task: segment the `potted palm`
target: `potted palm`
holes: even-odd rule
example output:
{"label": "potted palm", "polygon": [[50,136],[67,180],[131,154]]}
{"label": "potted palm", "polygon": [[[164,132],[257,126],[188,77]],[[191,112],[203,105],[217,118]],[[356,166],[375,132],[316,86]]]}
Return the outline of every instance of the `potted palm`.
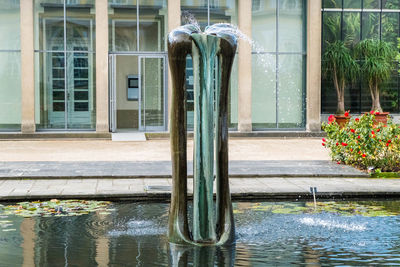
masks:
{"label": "potted palm", "polygon": [[359,70],[359,66],[352,56],[350,50],[345,45],[343,41],[339,40],[328,44],[322,58],[323,60],[323,72],[324,76],[333,80],[333,83],[336,90],[337,98],[337,109],[335,115],[336,120],[339,125],[343,125],[349,119],[348,112],[345,111],[344,98],[344,94],[347,83],[355,80],[358,74]]}
{"label": "potted palm", "polygon": [[386,123],[389,112],[383,112],[380,102],[380,86],[389,79],[393,70],[393,65],[396,53],[391,44],[387,42],[375,39],[367,39],[360,42],[356,47],[356,52],[361,61],[361,70],[362,76],[367,82],[370,90],[372,102],[371,113],[374,113],[376,122],[382,122]]}

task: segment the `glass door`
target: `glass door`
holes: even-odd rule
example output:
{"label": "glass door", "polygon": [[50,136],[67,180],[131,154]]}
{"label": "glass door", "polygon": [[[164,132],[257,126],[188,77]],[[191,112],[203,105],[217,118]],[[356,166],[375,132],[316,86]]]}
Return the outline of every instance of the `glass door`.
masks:
{"label": "glass door", "polygon": [[166,83],[166,57],[163,55],[152,55],[128,54],[109,54],[110,63],[109,67],[110,81],[109,87],[110,91],[110,132],[116,132],[153,131],[165,131],[167,123],[166,100],[167,102]]}
{"label": "glass door", "polygon": [[165,91],[166,87],[165,71],[166,69],[164,56],[139,56],[139,82],[140,86],[139,103],[139,131],[166,131],[166,95]]}

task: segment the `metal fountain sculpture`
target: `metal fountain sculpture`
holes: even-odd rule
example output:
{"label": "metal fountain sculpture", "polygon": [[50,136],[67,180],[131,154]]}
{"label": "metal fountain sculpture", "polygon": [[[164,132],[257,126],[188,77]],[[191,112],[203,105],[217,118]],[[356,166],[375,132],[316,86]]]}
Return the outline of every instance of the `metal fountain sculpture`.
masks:
{"label": "metal fountain sculpture", "polygon": [[[214,245],[226,245],[234,242],[235,232],[233,215],[228,176],[228,96],[229,80],[237,45],[237,36],[233,27],[228,24],[217,24],[207,27],[203,34],[197,25],[189,24],[176,29],[168,34],[168,53],[173,85],[170,125],[173,186],[172,187],[171,204],[169,212],[169,227],[168,238],[171,243],[182,245],[188,244],[201,246]],[[194,113],[193,198],[193,218],[191,232],[189,228],[187,209],[187,151],[185,70],[187,55],[191,55],[193,62],[194,84]],[[216,193],[215,214],[214,216],[213,183],[214,179],[214,154],[215,156]],[[213,66],[217,66],[217,73]]]}

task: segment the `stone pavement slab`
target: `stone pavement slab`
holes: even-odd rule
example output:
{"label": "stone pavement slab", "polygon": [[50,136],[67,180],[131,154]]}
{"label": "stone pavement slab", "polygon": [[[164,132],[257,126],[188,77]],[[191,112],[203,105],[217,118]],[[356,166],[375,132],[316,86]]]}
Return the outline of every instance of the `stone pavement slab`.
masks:
{"label": "stone pavement slab", "polygon": [[[166,201],[170,200],[171,186],[172,180],[167,178],[151,179],[136,178],[134,179],[86,179],[72,180],[58,179],[50,180],[46,179],[26,180],[5,180],[0,183],[0,201],[6,201],[29,199],[74,198],[108,199],[153,200]],[[317,198],[339,198],[362,197],[400,197],[400,179],[349,178],[321,178],[299,177],[293,178],[270,177],[266,178],[230,178],[230,188],[233,199],[291,199],[312,198],[309,187],[317,187]],[[188,193],[191,197],[192,179],[188,179]]]}
{"label": "stone pavement slab", "polygon": [[[0,179],[12,179],[19,178],[27,179],[42,178],[55,179],[66,178],[70,179],[91,178],[160,178],[171,177],[171,161],[165,161],[73,161],[69,162],[63,161],[36,162],[30,161],[26,162],[18,161],[13,162],[0,162]],[[368,174],[351,167],[337,164],[327,160],[284,160],[252,161],[242,160],[242,161],[229,161],[229,173],[230,177],[368,177]],[[188,163],[188,175],[192,177],[193,171],[193,164],[190,160]]]}

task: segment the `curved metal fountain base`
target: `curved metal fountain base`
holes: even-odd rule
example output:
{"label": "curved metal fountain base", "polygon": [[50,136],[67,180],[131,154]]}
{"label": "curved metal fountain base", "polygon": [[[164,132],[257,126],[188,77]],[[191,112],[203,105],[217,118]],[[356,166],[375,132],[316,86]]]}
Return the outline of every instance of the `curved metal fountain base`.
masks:
{"label": "curved metal fountain base", "polygon": [[[169,242],[177,244],[190,244],[202,246],[217,245],[222,245],[234,242],[235,233],[232,206],[229,187],[228,172],[228,99],[229,79],[237,45],[236,37],[230,26],[226,24],[217,24],[207,28],[206,33],[202,33],[193,25],[182,26],[170,33],[168,37],[168,52],[173,86],[170,125],[173,181],[169,219]],[[186,98],[185,79],[186,59],[187,55],[191,55],[193,60],[194,86],[194,157],[193,220],[192,232],[189,231],[187,211],[187,162],[186,147],[187,143],[186,124]],[[216,214],[214,214],[213,185],[214,175],[214,156],[215,154],[216,194]],[[217,71],[213,68],[217,64]]]}

